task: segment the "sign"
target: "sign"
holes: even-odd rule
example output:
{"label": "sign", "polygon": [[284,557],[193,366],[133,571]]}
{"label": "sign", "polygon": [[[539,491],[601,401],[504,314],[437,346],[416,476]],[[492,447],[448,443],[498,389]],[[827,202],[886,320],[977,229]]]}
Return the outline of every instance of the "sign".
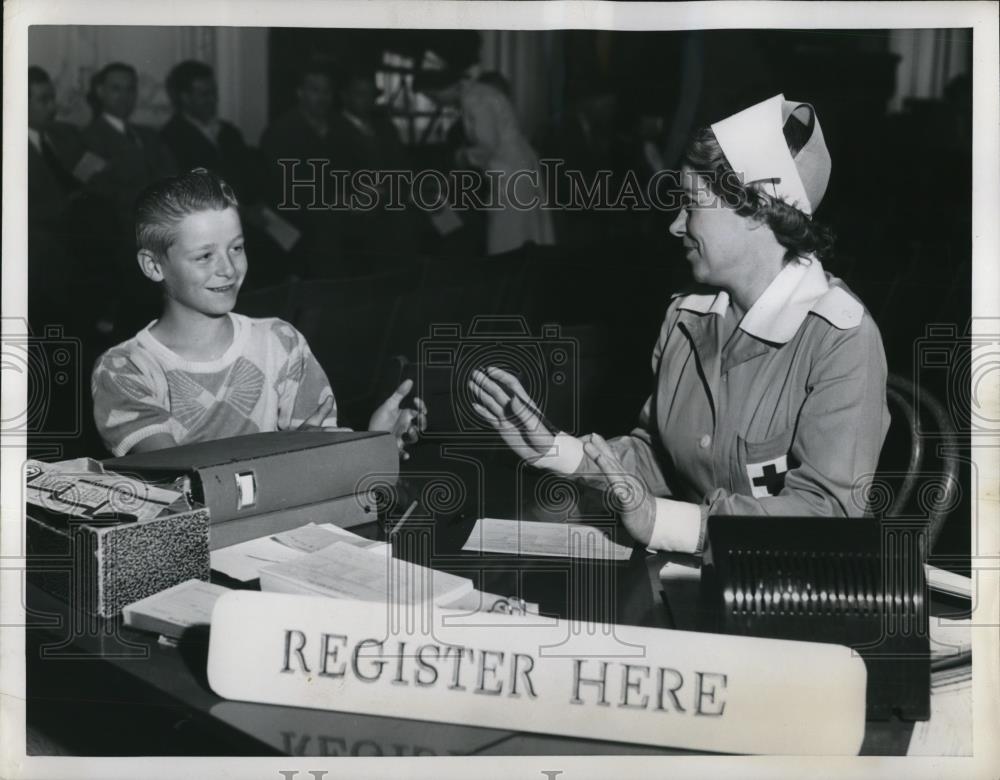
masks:
{"label": "sign", "polygon": [[[857,754],[864,736],[866,672],[863,661],[844,646],[635,627],[573,624],[558,620],[500,623],[453,619],[457,613],[437,608],[428,627],[420,630],[421,621],[389,621],[388,605],[298,595],[237,591],[222,596],[213,610],[207,677],[214,692],[228,699],[606,740],[720,752],[776,754]],[[412,627],[389,633],[389,625]]]}

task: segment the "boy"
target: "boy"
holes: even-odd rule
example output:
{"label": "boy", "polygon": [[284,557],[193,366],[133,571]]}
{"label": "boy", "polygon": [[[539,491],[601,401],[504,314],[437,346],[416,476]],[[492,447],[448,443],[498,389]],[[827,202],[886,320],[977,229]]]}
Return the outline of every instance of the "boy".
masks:
{"label": "boy", "polygon": [[[137,259],[144,276],[162,285],[164,304],[162,315],[129,340],[107,351],[97,362],[92,377],[95,421],[106,446],[117,456],[187,443],[266,431],[315,428],[337,429],[336,404],[328,379],[300,333],[289,324],[277,318],[253,319],[232,312],[247,266],[237,201],[228,183],[203,168],[153,183],[142,192],[136,202]],[[413,442],[426,427],[427,409],[421,398],[414,399],[415,410],[398,407],[413,385],[408,379],[372,414],[368,429],[393,432],[404,460],[403,442]]]}

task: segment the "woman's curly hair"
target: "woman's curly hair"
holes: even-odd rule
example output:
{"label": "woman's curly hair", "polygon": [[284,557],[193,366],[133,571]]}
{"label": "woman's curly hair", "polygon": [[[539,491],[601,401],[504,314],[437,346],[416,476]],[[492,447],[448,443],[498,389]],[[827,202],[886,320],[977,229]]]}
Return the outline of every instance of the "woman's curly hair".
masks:
{"label": "woman's curly hair", "polygon": [[[771,197],[754,184],[745,186],[726,158],[712,130],[707,127],[696,132],[685,153],[685,163],[707,180],[712,191],[741,216],[753,218],[766,223],[778,241],[786,250],[785,263],[813,254],[823,263],[832,258],[835,235],[831,229],[790,205]],[[793,156],[806,140],[796,136],[795,129],[799,123],[788,122],[786,126],[786,140]]]}

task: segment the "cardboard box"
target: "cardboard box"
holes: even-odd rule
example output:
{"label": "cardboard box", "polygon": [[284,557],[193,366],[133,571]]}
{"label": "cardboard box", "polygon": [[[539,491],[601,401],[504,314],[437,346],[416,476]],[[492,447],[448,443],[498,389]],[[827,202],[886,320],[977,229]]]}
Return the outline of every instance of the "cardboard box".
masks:
{"label": "cardboard box", "polygon": [[28,576],[33,583],[80,611],[106,618],[115,617],[125,605],[192,578],[205,579],[209,578],[208,509],[194,508],[150,520],[123,522],[101,522],[54,513],[33,505],[27,505]]}

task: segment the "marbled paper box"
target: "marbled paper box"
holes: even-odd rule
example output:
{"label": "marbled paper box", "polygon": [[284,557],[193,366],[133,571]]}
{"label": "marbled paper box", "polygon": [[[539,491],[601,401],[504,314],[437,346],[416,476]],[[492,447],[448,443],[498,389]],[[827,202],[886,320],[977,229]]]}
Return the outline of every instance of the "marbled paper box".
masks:
{"label": "marbled paper box", "polygon": [[56,513],[28,504],[27,519],[28,575],[30,581],[68,603],[75,610],[106,618],[115,617],[125,605],[192,578],[207,580],[209,576],[208,509],[193,508],[146,520],[126,522],[97,522]]}

